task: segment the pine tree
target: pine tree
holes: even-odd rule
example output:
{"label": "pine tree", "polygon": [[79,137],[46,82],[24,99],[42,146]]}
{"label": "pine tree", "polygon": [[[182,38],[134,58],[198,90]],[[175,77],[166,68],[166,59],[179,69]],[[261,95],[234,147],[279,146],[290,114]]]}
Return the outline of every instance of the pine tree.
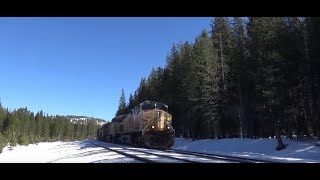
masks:
{"label": "pine tree", "polygon": [[63,117],[62,124],[61,129],[62,127],[62,132],[63,136],[62,139],[65,140],[70,140],[70,127],[68,126],[70,122],[68,120],[66,117]]}
{"label": "pine tree", "polygon": [[177,105],[179,102],[177,104],[178,94],[178,90],[179,80],[180,75],[179,70],[180,58],[178,46],[174,45],[173,46],[170,53],[167,57],[167,64],[165,68],[164,78],[165,80],[165,97],[164,97],[173,114],[175,114],[175,118],[176,120],[177,121],[173,122],[174,127],[178,126],[176,124],[180,121],[176,119],[179,119],[177,112]]}
{"label": "pine tree", "polygon": [[1,100],[0,98],[0,153],[2,153],[2,149],[7,145],[7,140],[3,133],[4,133],[4,124],[6,116],[6,114],[5,109],[2,107]]}
{"label": "pine tree", "polygon": [[7,145],[7,140],[5,136],[0,132],[0,153],[2,153],[2,149]]}
{"label": "pine tree", "polygon": [[208,34],[206,30],[203,30],[200,36],[196,40],[194,47],[194,56],[196,64],[197,75],[196,76],[199,81],[198,88],[197,86],[198,93],[194,92],[196,96],[194,98],[194,107],[201,113],[199,117],[198,122],[203,132],[207,132],[204,135],[211,138],[219,136],[221,131],[220,122],[215,116],[216,112],[216,106],[217,102],[215,98],[216,92],[216,81],[215,77],[217,73],[217,61],[218,63],[217,53]]}
{"label": "pine tree", "polygon": [[275,134],[278,141],[278,150],[285,148],[280,137],[280,132],[283,125],[284,117],[284,107],[280,105],[285,101],[286,91],[283,87],[285,82],[282,73],[284,59],[279,51],[279,47],[281,44],[281,34],[284,30],[284,22],[282,18],[249,18],[249,31],[251,36],[252,50],[254,57],[259,65],[257,69],[258,78],[257,85],[257,92],[259,100],[257,108],[258,112],[262,115],[261,120],[259,125],[267,129],[269,124],[270,130],[266,132],[271,135]]}
{"label": "pine tree", "polygon": [[20,130],[18,130],[18,143],[21,144],[29,144],[29,135],[30,123],[29,119],[30,111],[28,111],[27,107],[23,108],[19,108],[17,111],[17,115],[20,122]]}
{"label": "pine tree", "polygon": [[57,128],[59,128],[57,122],[57,118],[54,118],[49,125],[50,132],[49,134],[51,139],[54,140],[58,140],[58,138],[57,138],[59,133],[59,129]]}
{"label": "pine tree", "polygon": [[60,116],[58,122],[57,120],[58,128],[58,140],[64,140],[65,136],[65,128],[66,120],[65,118]]}
{"label": "pine tree", "polygon": [[116,116],[120,115],[125,113],[126,105],[126,101],[124,91],[122,88],[120,99],[119,102],[118,111],[116,112]]}
{"label": "pine tree", "polygon": [[85,124],[81,124],[80,129],[81,127],[80,134],[80,138],[82,139],[86,139],[87,133],[87,128]]}
{"label": "pine tree", "polygon": [[173,121],[173,125],[178,131],[186,128],[191,126],[185,121],[188,119],[186,112],[186,108],[187,104],[186,99],[186,91],[185,82],[187,77],[186,73],[188,72],[190,73],[188,65],[188,59],[189,54],[187,54],[191,51],[191,47],[187,42],[184,44],[179,44],[173,46],[171,51],[167,58],[167,64],[165,68],[161,73],[161,88],[163,101],[167,103],[170,108],[170,113],[172,113],[174,117],[175,121]]}
{"label": "pine tree", "polygon": [[81,131],[81,125],[79,124],[74,124],[74,135],[73,135],[76,139],[80,139]]}
{"label": "pine tree", "polygon": [[137,90],[138,103],[140,104],[141,103],[144,101],[148,100],[148,95],[147,82],[145,78],[142,78],[140,82],[139,86]]}
{"label": "pine tree", "polygon": [[91,120],[89,120],[87,124],[87,133],[88,133],[87,137],[91,139],[94,138],[95,134],[96,136],[96,132],[95,129],[96,131],[95,125],[96,125],[95,121]]}
{"label": "pine tree", "polygon": [[148,99],[151,100],[158,101],[162,101],[163,99],[163,91],[164,91],[162,82],[163,74],[163,69],[160,67],[159,67],[156,69],[152,68],[151,72],[147,80],[148,90]]}
{"label": "pine tree", "polygon": [[39,113],[38,111],[35,117],[36,126],[35,130],[35,134],[40,141],[41,141],[42,137],[43,123],[43,112],[42,109]]}
{"label": "pine tree", "polygon": [[301,118],[300,114],[303,110],[303,103],[301,83],[303,78],[302,72],[305,62],[303,32],[303,26],[302,22],[299,18],[295,17],[291,17],[287,18],[283,18],[285,22],[285,28],[281,35],[281,43],[279,49],[279,51],[284,60],[282,71],[283,76],[285,83],[282,84],[287,91],[285,94],[286,101],[282,102],[282,106],[284,107],[284,119],[285,131],[287,135],[291,138],[293,133],[299,131],[297,125],[301,123],[300,120],[306,121]]}
{"label": "pine tree", "polygon": [[34,143],[35,141],[36,128],[36,124],[34,114],[32,111],[29,116],[30,127],[29,131],[29,135],[30,143]]}
{"label": "pine tree", "polygon": [[16,113],[9,113],[8,111],[7,116],[7,120],[6,120],[4,125],[5,131],[5,135],[8,140],[10,144],[10,145],[15,146],[17,143],[18,133],[18,129],[20,128],[19,124],[19,120]]}
{"label": "pine tree", "polygon": [[250,134],[248,132],[249,126],[251,119],[249,118],[250,110],[250,96],[253,89],[253,83],[252,76],[250,76],[250,72],[253,72],[249,62],[249,52],[247,42],[248,44],[248,39],[247,39],[245,26],[242,18],[236,16],[233,21],[233,32],[232,30],[233,38],[233,62],[231,65],[231,69],[233,74],[233,78],[236,96],[235,94],[235,100],[234,104],[237,104],[239,107],[239,121],[240,137],[250,137]]}
{"label": "pine tree", "polygon": [[312,124],[313,133],[319,137],[320,137],[320,18],[318,17],[311,17],[310,20],[310,24],[309,29],[310,27],[310,40],[309,38],[311,48],[310,49],[310,63],[311,69],[310,67],[311,74],[310,72],[312,85],[311,88],[311,100],[310,105],[311,110],[310,113]]}
{"label": "pine tree", "polygon": [[231,132],[227,132],[234,127],[238,120],[235,121],[234,118],[237,114],[232,104],[235,100],[235,94],[234,90],[233,90],[235,86],[232,81],[233,77],[230,68],[232,64],[232,46],[233,48],[231,30],[229,20],[226,18],[221,17],[217,17],[213,19],[211,26],[212,28],[212,38],[214,47],[218,53],[218,66],[217,73],[218,71],[217,80],[217,92],[215,97],[217,102],[215,106],[216,113],[215,114],[215,118],[220,127],[220,131],[219,137],[224,137],[231,134]]}
{"label": "pine tree", "polygon": [[49,117],[47,116],[45,117],[44,118],[42,126],[42,136],[45,141],[49,141],[50,134],[49,130],[50,132],[49,123]]}
{"label": "pine tree", "polygon": [[129,100],[127,109],[129,109],[129,111],[136,106],[135,101],[134,103],[134,99],[131,93],[129,96]]}
{"label": "pine tree", "polygon": [[197,105],[197,97],[199,97],[199,91],[197,91],[198,86],[200,81],[199,80],[197,65],[197,63],[195,60],[195,56],[193,44],[186,41],[181,48],[181,56],[182,60],[181,69],[182,73],[181,77],[180,94],[181,102],[182,100],[181,107],[182,111],[181,118],[183,119],[183,123],[182,127],[188,129],[191,133],[194,138],[200,136],[199,130],[196,126],[200,126],[200,121],[198,121],[199,114],[197,110],[198,106]]}
{"label": "pine tree", "polygon": [[1,105],[1,101],[0,103],[0,132],[3,132],[4,130],[4,123],[6,116],[6,115],[5,108],[4,110],[2,106]]}
{"label": "pine tree", "polygon": [[301,87],[302,101],[301,105],[303,107],[301,116],[299,116],[298,123],[298,133],[297,131],[298,138],[300,138],[304,135],[310,136],[309,125],[312,118],[312,106],[313,102],[312,93],[313,86],[312,84],[311,53],[311,31],[312,27],[311,18],[306,17],[308,18],[304,18],[303,25],[303,40],[304,56],[302,70],[302,77],[300,83]]}

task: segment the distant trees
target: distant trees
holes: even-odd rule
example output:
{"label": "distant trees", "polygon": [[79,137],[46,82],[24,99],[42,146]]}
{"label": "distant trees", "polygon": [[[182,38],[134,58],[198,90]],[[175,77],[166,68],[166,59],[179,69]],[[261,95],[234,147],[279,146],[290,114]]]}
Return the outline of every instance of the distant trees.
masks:
{"label": "distant trees", "polygon": [[320,18],[316,17],[299,18],[295,17],[268,17],[230,18],[218,17],[212,19],[210,34],[205,30],[196,38],[194,43],[187,42],[173,45],[164,68],[153,68],[148,78],[142,78],[138,88],[130,98],[127,108],[132,108],[147,99],[167,102],[170,111],[173,115],[173,125],[177,133],[183,129],[188,129],[192,135],[198,138],[209,138],[242,137],[254,138],[286,135],[290,138],[296,135],[300,138],[306,136],[320,137]]}
{"label": "distant trees", "polygon": [[0,101],[0,153],[2,152],[2,148],[6,146],[7,139],[6,138],[4,135],[4,122],[7,116],[7,113],[3,107],[2,108],[1,99]]}
{"label": "distant trees", "polygon": [[99,128],[99,126],[94,119],[89,119],[88,122],[78,122],[72,123],[69,117],[63,116],[45,116],[42,111],[37,112],[35,117],[33,112],[31,112],[26,108],[20,108],[11,112],[1,106],[0,107],[0,153],[3,147],[7,146],[9,144],[13,146],[17,144],[24,145],[31,143],[36,143],[46,141],[61,141],[78,140],[90,138],[95,138],[97,129]]}
{"label": "distant trees", "polygon": [[1,153],[3,148],[7,145],[7,140],[5,136],[1,133],[0,134],[0,153]]}

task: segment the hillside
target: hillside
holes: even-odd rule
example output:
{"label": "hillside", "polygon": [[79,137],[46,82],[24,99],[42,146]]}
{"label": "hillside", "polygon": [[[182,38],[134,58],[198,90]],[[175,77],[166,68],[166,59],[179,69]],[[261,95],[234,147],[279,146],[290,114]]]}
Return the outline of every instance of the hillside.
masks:
{"label": "hillside", "polygon": [[102,126],[102,125],[106,123],[108,121],[98,118],[84,116],[80,116],[68,115],[66,116],[61,116],[64,117],[70,120],[70,122],[75,123],[82,124],[86,124],[89,120],[93,120],[97,122],[97,124]]}

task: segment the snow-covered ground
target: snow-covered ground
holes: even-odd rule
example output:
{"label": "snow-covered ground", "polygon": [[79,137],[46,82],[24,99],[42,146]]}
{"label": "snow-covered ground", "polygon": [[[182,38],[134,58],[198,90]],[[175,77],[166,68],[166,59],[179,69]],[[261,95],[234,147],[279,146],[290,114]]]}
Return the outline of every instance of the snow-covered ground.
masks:
{"label": "snow-covered ground", "polygon": [[7,163],[125,163],[136,162],[136,160],[118,154],[114,152],[109,151],[101,147],[95,146],[87,141],[76,141],[74,142],[48,142],[33,144],[27,146],[5,147],[0,155],[0,162]]}
{"label": "snow-covered ground", "polygon": [[[301,163],[299,162],[310,163],[315,162],[320,164],[320,146],[315,145],[316,141],[314,140],[299,142],[286,139],[283,139],[284,144],[288,144],[286,149],[279,151],[275,151],[276,143],[277,143],[275,139],[230,139],[212,140],[212,139],[193,141],[191,139],[187,140],[183,138],[176,138],[175,145],[171,148],[176,149],[198,152],[220,154],[224,155],[245,157],[257,159],[272,160],[272,161]],[[17,162],[22,163],[26,162],[31,163],[74,163],[72,162],[81,163],[136,163],[137,161],[131,158],[125,157],[114,152],[109,151],[101,147],[98,147],[90,143],[90,139],[85,141],[65,142],[56,142],[32,144],[27,146],[5,147],[0,155],[0,162],[9,163],[13,163]],[[119,146],[110,144],[113,146]]]}
{"label": "snow-covered ground", "polygon": [[280,162],[307,163],[311,163],[313,162],[320,163],[320,146],[315,146],[316,140],[312,140],[301,142],[296,141],[283,138],[283,143],[288,144],[287,148],[280,151],[275,150],[277,143],[276,139],[219,139],[221,140],[208,139],[196,141],[192,141],[191,139],[187,140],[183,138],[177,138],[175,144],[172,148],[177,149],[191,151],[195,152],[210,153],[226,155],[244,157],[259,159],[270,160]]}

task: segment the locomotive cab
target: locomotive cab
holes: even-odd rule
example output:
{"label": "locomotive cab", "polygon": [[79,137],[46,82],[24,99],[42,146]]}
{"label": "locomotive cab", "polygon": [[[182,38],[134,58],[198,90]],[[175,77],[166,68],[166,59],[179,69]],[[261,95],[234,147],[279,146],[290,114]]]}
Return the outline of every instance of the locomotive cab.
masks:
{"label": "locomotive cab", "polygon": [[172,118],[171,114],[168,113],[168,107],[166,104],[157,102],[150,101],[146,101],[140,104],[140,106],[143,113],[143,120],[145,123],[145,125],[143,129],[142,134],[144,142],[148,147],[159,148],[167,148],[173,146],[174,142],[174,135],[175,133],[173,127],[171,126]]}

